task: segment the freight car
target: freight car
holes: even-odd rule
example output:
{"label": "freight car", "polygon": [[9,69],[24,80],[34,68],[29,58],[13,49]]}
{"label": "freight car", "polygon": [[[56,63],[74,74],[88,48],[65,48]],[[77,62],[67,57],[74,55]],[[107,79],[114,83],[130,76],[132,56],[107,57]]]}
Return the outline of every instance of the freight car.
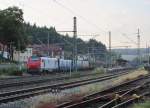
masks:
{"label": "freight car", "polygon": [[[68,71],[72,70],[74,66],[73,67],[73,62],[72,60],[60,59],[56,58],[42,57],[32,56],[28,59],[27,63],[27,67],[28,73],[36,74],[39,73],[57,72]],[[82,70],[89,69],[90,67],[89,63],[88,61],[78,60],[77,61],[77,68],[78,70]]]}
{"label": "freight car", "polygon": [[135,67],[127,66],[129,67],[119,67],[109,68],[108,67],[107,72],[112,72],[110,73],[114,72],[127,71],[128,70],[135,69]]}

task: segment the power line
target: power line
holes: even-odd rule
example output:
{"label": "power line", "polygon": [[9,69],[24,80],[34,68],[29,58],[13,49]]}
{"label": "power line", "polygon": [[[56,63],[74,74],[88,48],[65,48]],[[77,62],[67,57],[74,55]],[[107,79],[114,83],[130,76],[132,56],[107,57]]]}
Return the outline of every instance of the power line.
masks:
{"label": "power line", "polygon": [[102,29],[94,23],[88,20],[84,17],[78,14],[70,8],[69,8],[63,4],[59,2],[56,0],[53,1],[65,9],[72,14],[79,17],[80,18],[88,24],[89,24],[96,28],[96,29],[101,30],[101,31],[106,33],[106,31]]}
{"label": "power line", "polygon": [[140,31],[138,27],[137,38],[137,53],[139,61],[139,63],[141,63],[141,59],[140,48]]}
{"label": "power line", "polygon": [[[129,33],[131,34],[122,33],[122,31],[118,30],[115,31],[118,32],[120,34],[122,34],[120,35],[126,38],[126,39],[130,41],[131,42],[121,42],[120,40],[120,43],[128,43],[129,44],[130,43],[136,45],[137,45],[137,42],[132,39],[129,37],[127,36],[132,36],[138,34],[136,33]],[[116,40],[116,39],[115,38],[115,40]]]}
{"label": "power line", "polygon": [[110,68],[112,65],[112,59],[111,55],[112,57],[111,45],[111,31],[109,31],[109,60],[110,58],[109,62]]}
{"label": "power line", "polygon": [[[23,3],[21,0],[19,0],[19,4],[21,6],[22,5],[22,8],[25,8],[26,7],[26,8],[30,8],[30,10],[35,12],[38,13],[38,15],[43,14],[43,15],[48,15],[48,13],[46,13],[46,11],[42,11],[42,10],[40,10],[39,8],[36,8],[27,4],[27,3]],[[53,20],[53,18],[51,18],[51,20]],[[41,17],[41,16],[38,16]],[[43,17],[43,16],[42,17]],[[50,18],[49,18],[50,19]],[[44,26],[45,26],[45,25]]]}
{"label": "power line", "polygon": [[132,43],[137,45],[137,43],[126,35],[124,32],[122,35],[123,36],[127,39]]}
{"label": "power line", "polygon": [[[60,5],[67,10],[71,12],[69,13],[73,13],[76,14],[85,21],[89,23],[88,24],[90,23],[88,22],[93,23],[87,20],[87,19],[80,15],[76,13],[72,10],[61,3],[56,1],[56,0],[55,1],[56,3]],[[37,12],[37,9],[30,6],[26,4],[23,4],[23,7],[26,6],[30,8],[36,12],[40,13],[39,12],[38,10]],[[46,11],[42,11],[40,10],[41,13],[47,15],[46,13],[42,13]],[[93,25],[93,26],[97,26],[97,29],[99,29],[101,28],[98,28],[98,26],[94,24]],[[74,32],[72,31],[65,31],[68,32]],[[63,31],[57,31],[60,32],[65,32]],[[103,31],[105,32],[105,31],[101,29]],[[94,37],[96,36],[94,35],[93,35]],[[91,34],[91,36],[92,36],[92,35]]]}
{"label": "power line", "polygon": [[126,46],[112,46],[111,48],[115,49],[118,48],[128,48],[132,46],[128,45]]}
{"label": "power line", "polygon": [[[73,45],[73,65],[75,71],[77,72],[77,59],[78,55],[77,50],[77,18],[75,17],[73,17],[73,30],[71,31],[59,31],[60,32],[73,32],[73,37],[74,41],[73,39],[73,44],[71,42],[71,45]],[[58,31],[57,31],[57,32],[58,32]]]}
{"label": "power line", "polygon": [[75,17],[72,19],[74,20],[73,23],[74,27],[73,25],[73,29],[74,33],[73,31],[74,44],[74,53],[73,51],[74,55],[74,58],[75,70],[77,73],[77,56],[78,58],[77,51],[77,18]]}
{"label": "power line", "polygon": [[95,39],[97,37],[101,35],[97,34],[92,34],[94,35],[90,34],[88,35],[79,35],[77,36],[86,37],[90,37],[88,36],[93,37],[90,39]]}

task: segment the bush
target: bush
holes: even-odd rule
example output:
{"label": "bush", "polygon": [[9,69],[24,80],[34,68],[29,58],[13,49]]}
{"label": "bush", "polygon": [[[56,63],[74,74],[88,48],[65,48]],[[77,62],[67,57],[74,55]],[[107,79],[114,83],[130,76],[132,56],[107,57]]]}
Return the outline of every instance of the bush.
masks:
{"label": "bush", "polygon": [[150,101],[147,101],[147,102],[139,104],[134,105],[134,107],[132,108],[150,108]]}
{"label": "bush", "polygon": [[81,73],[77,72],[78,73],[73,73],[72,76],[75,77],[80,77]]}
{"label": "bush", "polygon": [[94,69],[95,74],[96,73],[98,73],[102,74],[106,72],[106,70],[102,67]]}
{"label": "bush", "polygon": [[22,75],[23,71],[25,71],[25,69],[20,70],[17,66],[11,66],[13,67],[5,68],[0,69],[0,75]]}

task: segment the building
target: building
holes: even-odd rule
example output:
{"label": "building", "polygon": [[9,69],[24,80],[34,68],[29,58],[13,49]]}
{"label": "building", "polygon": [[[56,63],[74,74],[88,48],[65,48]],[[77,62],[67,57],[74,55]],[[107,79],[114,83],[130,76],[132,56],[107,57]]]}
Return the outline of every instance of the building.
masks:
{"label": "building", "polygon": [[117,66],[127,66],[128,61],[121,58],[119,59],[117,59],[116,62]]}
{"label": "building", "polygon": [[27,62],[28,58],[33,55],[40,56],[48,56],[58,58],[64,58],[64,53],[62,49],[63,48],[61,48],[58,46],[50,45],[49,48],[45,45],[41,45],[36,44],[32,45],[29,45],[24,52],[18,51],[14,51],[13,56],[14,61],[23,62]]}
{"label": "building", "polygon": [[[5,51],[4,50],[3,55],[2,57],[6,59],[8,59],[9,53]],[[0,51],[0,55],[2,55],[2,51]]]}
{"label": "building", "polygon": [[[26,50],[22,52],[20,51],[16,51],[16,49],[13,53],[13,60],[19,62],[27,62],[28,59],[31,55],[32,57],[32,49],[33,48],[30,47],[26,48]],[[7,46],[0,43],[0,54],[1,56],[3,49],[4,51],[2,57],[6,59],[8,59],[10,55],[7,50],[8,50],[8,47]]]}
{"label": "building", "polygon": [[31,55],[32,57],[33,52],[31,47],[27,47],[29,48],[26,48],[26,50],[22,52],[20,51],[14,51],[13,56],[14,61],[23,62],[27,62],[28,59]]}
{"label": "building", "polygon": [[89,60],[89,56],[88,55],[78,54],[78,60]]}
{"label": "building", "polygon": [[3,46],[4,45],[0,43],[0,51],[2,51],[3,47],[2,49]]}
{"label": "building", "polygon": [[49,45],[49,48],[47,45],[43,45],[33,44],[35,45],[31,45],[29,46],[33,48],[33,55],[44,56],[48,56],[58,58],[64,58],[64,52],[60,46],[54,45]]}
{"label": "building", "polygon": [[[6,59],[8,59],[9,53],[7,51],[7,46],[6,45],[4,46],[1,42],[0,44],[0,53],[1,57],[2,57]],[[2,51],[3,51],[4,52],[2,52]],[[3,56],[2,54],[3,53]]]}

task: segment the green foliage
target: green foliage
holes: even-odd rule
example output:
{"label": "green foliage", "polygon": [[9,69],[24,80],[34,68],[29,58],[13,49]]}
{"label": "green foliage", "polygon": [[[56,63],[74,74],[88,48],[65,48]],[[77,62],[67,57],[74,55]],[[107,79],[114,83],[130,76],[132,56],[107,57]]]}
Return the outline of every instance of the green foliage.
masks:
{"label": "green foliage", "polygon": [[2,75],[6,76],[4,75],[22,75],[23,71],[25,71],[25,69],[20,70],[17,66],[11,66],[13,67],[5,68],[0,69],[0,76]]}
{"label": "green foliage", "polygon": [[[47,37],[49,32],[50,39],[49,40],[50,44],[56,44],[61,46],[68,54],[67,58],[72,58],[72,55],[74,38],[68,36],[68,34],[64,35],[60,35],[55,29],[55,27],[52,27],[48,28],[44,26],[45,27],[39,27],[35,25],[37,24],[32,25],[29,23],[24,23],[23,15],[23,11],[17,7],[9,7],[9,8],[2,10],[0,10],[0,42],[8,46],[10,46],[10,43],[13,42],[13,47],[14,45],[17,49],[21,49],[21,50],[25,49],[25,47],[27,43],[32,44],[40,44],[42,43],[47,44]],[[97,54],[96,49],[94,53],[96,53],[94,56],[99,59],[102,59],[103,61],[106,51],[107,53],[105,45],[100,42],[99,42],[94,39],[92,39],[87,42],[83,41],[82,39],[78,38],[77,40],[78,54],[87,54],[89,49],[89,47],[96,47],[100,49],[100,54]]]}
{"label": "green foliage", "polygon": [[150,101],[147,101],[147,102],[139,104],[134,105],[134,107],[132,108],[150,108]]}
{"label": "green foliage", "polygon": [[78,72],[76,74],[75,72],[70,75],[73,77],[82,77],[80,75],[82,74]]}
{"label": "green foliage", "polygon": [[[25,27],[26,32],[28,36],[28,39],[30,39],[30,44],[39,44],[44,43],[42,44],[47,44],[47,40],[48,34],[48,32],[50,37],[49,40],[50,44],[56,44],[62,47],[66,53],[64,54],[69,55],[66,57],[72,57],[73,45],[74,39],[67,34],[65,35],[60,35],[55,29],[55,27],[49,27],[51,28],[43,27],[39,27],[35,25],[37,24],[32,25],[28,23],[25,23],[24,27]],[[94,39],[92,39],[87,42],[83,41],[82,39],[78,38],[77,41],[78,54],[87,54],[88,52],[89,47],[99,47],[97,48],[101,49],[100,55],[95,54],[95,56],[99,56],[99,58],[105,58],[106,49],[105,45],[100,42],[99,42]]]}
{"label": "green foliage", "polygon": [[95,74],[96,73],[98,73],[102,74],[106,72],[106,70],[102,67],[94,69]]}
{"label": "green foliage", "polygon": [[[13,44],[18,50],[19,46],[22,50],[24,49],[27,42],[27,36],[26,38],[24,28],[23,21],[24,23],[23,14],[22,10],[17,7],[9,7],[9,8],[2,10],[0,10],[0,20],[1,18],[0,23],[0,42],[4,44],[5,45],[9,46],[10,43],[14,43]],[[19,45],[18,46],[18,41],[21,44]]]}

